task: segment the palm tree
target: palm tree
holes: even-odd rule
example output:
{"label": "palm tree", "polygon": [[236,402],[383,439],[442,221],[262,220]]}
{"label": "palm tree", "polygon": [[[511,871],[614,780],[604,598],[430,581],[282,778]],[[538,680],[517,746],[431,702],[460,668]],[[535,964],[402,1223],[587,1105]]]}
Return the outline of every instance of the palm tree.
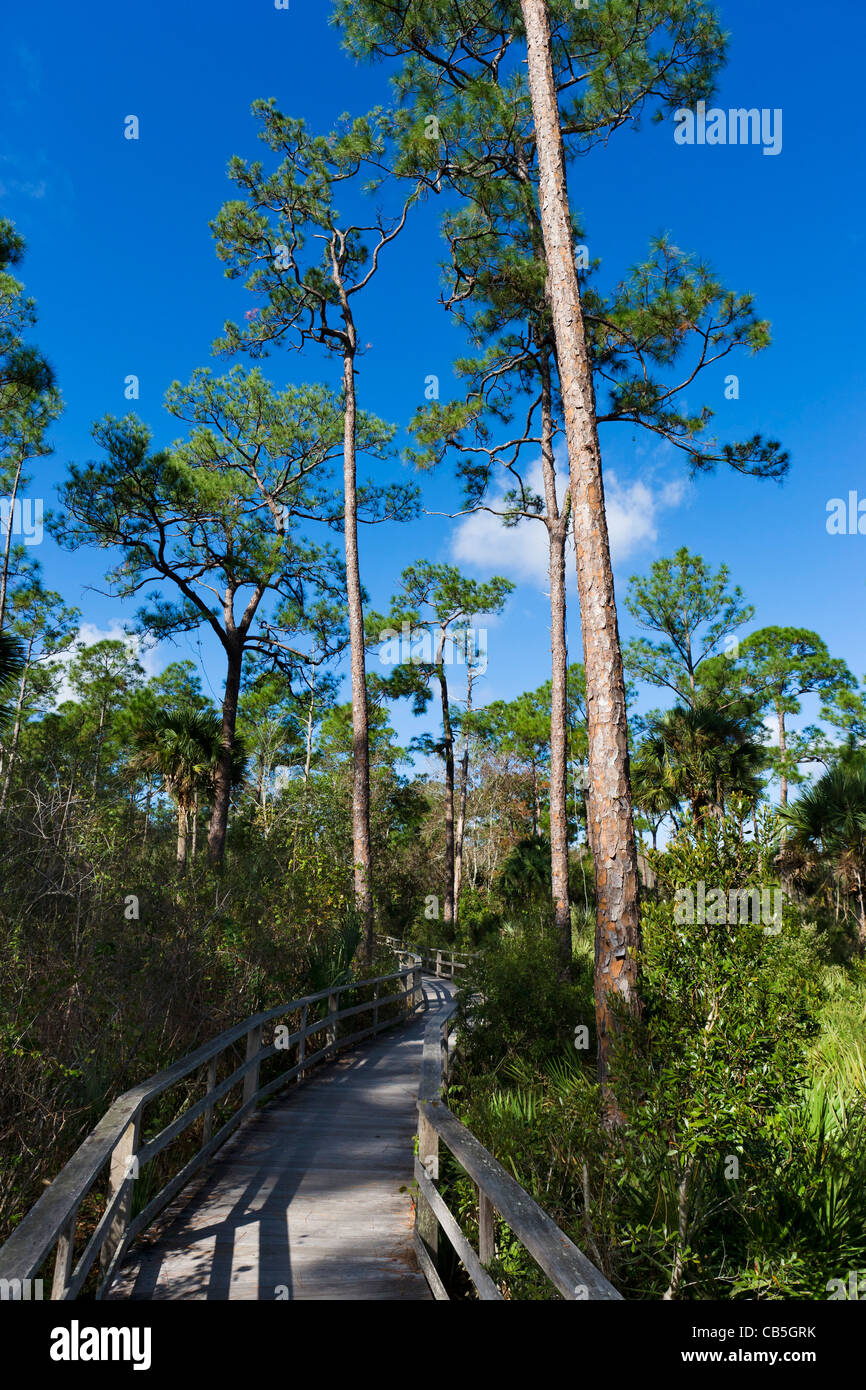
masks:
{"label": "palm tree", "polygon": [[761,792],[760,772],[765,759],[764,751],[754,740],[752,727],[746,719],[699,704],[695,708],[678,706],[650,721],[648,736],[641,745],[635,759],[633,774],[636,802],[654,811],[671,811],[682,802],[687,802],[697,823],[702,824],[708,815],[724,812],[726,798],[738,793],[754,804]]}
{"label": "palm tree", "polygon": [[803,791],[797,801],[780,809],[780,820],[790,834],[784,853],[799,857],[798,868],[807,872],[821,865],[831,866],[836,878],[851,892],[856,894],[860,954],[866,954],[866,753],[860,752],[837,763],[814,784]]}
{"label": "palm tree", "polygon": [[673,791],[669,781],[665,762],[641,750],[631,765],[631,782],[635,808],[644,814],[651,830],[653,850],[657,848],[658,829],[666,816],[670,816],[676,829],[678,823],[674,814],[680,805],[680,797]]}
{"label": "palm tree", "polygon": [[25,663],[24,647],[9,634],[0,632],[0,731],[14,716],[14,710],[5,704],[3,696],[8,683],[21,676]]}
{"label": "palm tree", "polygon": [[[167,792],[177,806],[178,822],[177,858],[178,874],[185,873],[187,858],[187,840],[190,814],[195,812],[200,794],[212,793],[219,764],[222,735],[222,722],[214,712],[184,705],[172,710],[157,710],[143,717],[134,736],[138,750],[132,761],[135,768],[162,776]],[[243,777],[247,760],[240,741],[235,739],[232,758],[232,783],[236,785]]]}

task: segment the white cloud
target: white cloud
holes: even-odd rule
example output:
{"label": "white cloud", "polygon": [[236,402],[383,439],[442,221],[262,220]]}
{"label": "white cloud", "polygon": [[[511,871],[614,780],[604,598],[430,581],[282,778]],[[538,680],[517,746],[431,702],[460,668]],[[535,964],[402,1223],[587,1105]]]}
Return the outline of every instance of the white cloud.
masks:
{"label": "white cloud", "polygon": [[765,741],[768,745],[778,748],[780,743],[778,722],[777,718],[770,715],[764,717],[762,721],[765,732]]}
{"label": "white cloud", "polygon": [[[488,512],[477,512],[461,520],[454,530],[451,547],[453,560],[487,573],[500,572],[545,588],[548,582],[548,544],[546,527],[540,520],[526,519],[514,528],[505,527],[498,517]],[[612,556],[615,565],[627,559],[636,550],[657,540],[659,514],[680,505],[686,494],[687,484],[681,480],[655,482],[651,476],[631,482],[621,482],[613,469],[605,474],[605,497]],[[529,471],[527,480],[530,490],[543,493],[540,459]],[[559,464],[557,476],[558,496],[563,497],[568,475]],[[502,506],[505,488],[490,498],[490,506]],[[569,556],[573,559],[573,544],[569,542]]]}
{"label": "white cloud", "polygon": [[157,648],[142,649],[141,639],[135,635],[131,637],[124,632],[122,624],[117,620],[104,629],[91,622],[82,623],[72,646],[52,661],[52,666],[62,668],[64,672],[55,699],[57,706],[75,697],[65,673],[70,663],[77,654],[79,647],[89,648],[102,641],[109,640],[122,641],[132,648],[148,679],[158,674],[163,669],[165,662]]}
{"label": "white cloud", "polygon": [[629,557],[633,551],[658,539],[658,513],[677,507],[685,499],[687,483],[679,478],[653,487],[650,483],[639,480],[629,484],[621,484],[612,470],[605,480],[606,508],[612,555],[614,564]]}
{"label": "white cloud", "polygon": [[45,179],[37,182],[14,180],[8,183],[0,181],[0,198],[12,197],[32,198],[40,201],[45,197],[47,190]]}

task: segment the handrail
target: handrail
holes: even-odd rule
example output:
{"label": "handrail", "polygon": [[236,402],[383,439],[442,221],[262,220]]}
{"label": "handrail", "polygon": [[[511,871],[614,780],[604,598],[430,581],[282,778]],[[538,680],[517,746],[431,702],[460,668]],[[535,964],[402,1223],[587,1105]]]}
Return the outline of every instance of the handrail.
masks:
{"label": "handrail", "polygon": [[[407,944],[388,936],[381,939],[393,949],[408,951],[421,957],[422,965],[438,978],[455,979],[455,970],[466,970],[472,961],[479,958],[479,953],[456,951],[452,948],[425,948],[415,944]],[[447,966],[450,973],[444,973]],[[444,959],[445,955],[450,955],[449,959]]]}
{"label": "handrail", "polygon": [[[399,970],[373,978],[334,986],[251,1016],[152,1077],[118,1097],[0,1249],[0,1280],[14,1281],[32,1279],[56,1247],[51,1300],[68,1301],[76,1299],[99,1256],[101,1274],[95,1297],[102,1298],[129,1246],[258,1104],[295,1078],[300,1083],[314,1066],[334,1056],[337,1052],[413,1016],[423,1001],[421,957],[399,947],[396,954],[405,961]],[[169,1180],[132,1221],[132,1186],[144,1167],[199,1118],[203,1117],[202,1142],[195,1155]],[[146,1106],[187,1076],[206,1065],[205,1095],[146,1143],[141,1142],[142,1119]],[[78,1212],[109,1164],[107,1205],[77,1262],[73,1263]],[[260,1085],[260,1065],[279,1052],[295,1048],[295,1063],[265,1085]],[[246,1036],[246,1060],[217,1085],[217,1066],[221,1055]],[[214,1106],[243,1082],[241,1105],[213,1135]],[[263,1031],[268,1024],[300,1010],[300,1027],[278,1041],[263,1043]],[[339,1021],[371,1012],[372,1024],[339,1038]],[[340,1010],[338,1004],[341,994],[373,987],[372,999]],[[405,1008],[394,1017],[380,1020],[379,1011],[387,1005],[404,1002]],[[308,1023],[309,1008],[327,999],[325,1017]],[[325,1029],[325,1043],[309,1055],[307,1040]],[[380,987],[391,981],[406,983],[383,994]]]}
{"label": "handrail", "polygon": [[[418,1100],[419,1120],[415,1175],[418,1185],[414,1239],[415,1251],[436,1300],[450,1299],[437,1269],[440,1229],[446,1234],[482,1301],[501,1301],[503,1296],[485,1268],[495,1256],[495,1215],[497,1211],[565,1300],[622,1301],[622,1296],[554,1222],[550,1217],[481,1144],[440,1099],[449,1066],[449,1037],[457,1007],[454,999],[430,1021],[426,1029]],[[436,1187],[441,1141],[476,1185],[479,1207],[479,1248],[476,1253]]]}

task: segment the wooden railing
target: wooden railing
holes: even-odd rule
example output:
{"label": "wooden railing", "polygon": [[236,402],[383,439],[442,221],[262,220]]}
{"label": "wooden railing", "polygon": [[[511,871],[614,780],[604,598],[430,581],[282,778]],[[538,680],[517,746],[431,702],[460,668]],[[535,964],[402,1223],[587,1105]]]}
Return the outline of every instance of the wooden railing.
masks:
{"label": "wooden railing", "polygon": [[[424,1001],[420,958],[399,948],[401,969],[375,978],[332,987],[250,1017],[118,1098],[0,1250],[0,1280],[29,1280],[36,1276],[55,1249],[51,1300],[75,1300],[99,1260],[95,1297],[102,1298],[131,1242],[145,1230],[258,1104],[293,1080],[301,1082],[312,1068],[344,1049],[410,1018]],[[202,1122],[201,1141],[195,1153],[132,1220],[132,1188],[144,1168],[200,1118]],[[147,1107],[181,1081],[204,1068],[205,1094],[147,1142],[142,1142],[143,1119]],[[77,1226],[82,1205],[105,1176],[107,1168],[107,1202],[79,1257],[75,1258]],[[260,1084],[261,1064],[287,1049],[294,1053],[294,1063],[264,1085]],[[237,1086],[243,1086],[240,1107],[213,1133],[215,1107]],[[219,1059],[245,1039],[245,1059],[217,1084]],[[298,1026],[274,1042],[262,1041],[265,1028],[290,1014],[299,1014]],[[342,1009],[337,1006],[343,993],[372,990],[371,998]],[[339,1024],[371,1013],[370,1024],[341,1037]],[[307,1042],[323,1032],[325,1041],[310,1053]],[[389,1005],[398,1006],[392,1017],[381,1018],[379,1013]],[[328,1008],[321,1018],[310,1018],[326,1000]]]}
{"label": "wooden railing", "polygon": [[[504,1297],[485,1267],[495,1257],[495,1216],[497,1212],[565,1300],[621,1300],[622,1296],[444,1104],[441,1093],[449,1070],[449,1037],[457,1007],[454,999],[430,1021],[426,1030],[418,1104],[419,1120],[415,1175],[418,1186],[414,1242],[418,1258],[436,1300],[450,1298],[437,1269],[440,1231],[448,1238],[481,1300],[498,1301]],[[444,1144],[475,1185],[478,1196],[479,1249],[475,1251],[435,1185],[439,1177],[440,1142]]]}
{"label": "wooden railing", "polygon": [[478,957],[478,953],[460,952],[448,947],[438,948],[429,948],[414,944],[407,944],[390,937],[383,937],[384,942],[393,949],[411,953],[420,957],[423,969],[439,978],[456,979],[455,971],[467,969],[471,962]]}

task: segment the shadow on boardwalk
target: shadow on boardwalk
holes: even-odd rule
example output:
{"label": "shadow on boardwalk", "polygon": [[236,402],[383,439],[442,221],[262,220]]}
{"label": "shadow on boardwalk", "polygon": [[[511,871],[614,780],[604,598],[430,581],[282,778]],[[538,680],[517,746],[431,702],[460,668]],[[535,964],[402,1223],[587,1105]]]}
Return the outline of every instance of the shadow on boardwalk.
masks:
{"label": "shadow on boardwalk", "polygon": [[408,1025],[350,1051],[252,1117],[221,1149],[213,1162],[168,1209],[156,1234],[140,1238],[120,1270],[108,1298],[143,1300],[333,1300],[426,1300],[432,1298],[412,1249],[413,1140],[424,1031],[429,1018],[450,999],[454,988],[445,981],[424,979],[428,1009]]}

